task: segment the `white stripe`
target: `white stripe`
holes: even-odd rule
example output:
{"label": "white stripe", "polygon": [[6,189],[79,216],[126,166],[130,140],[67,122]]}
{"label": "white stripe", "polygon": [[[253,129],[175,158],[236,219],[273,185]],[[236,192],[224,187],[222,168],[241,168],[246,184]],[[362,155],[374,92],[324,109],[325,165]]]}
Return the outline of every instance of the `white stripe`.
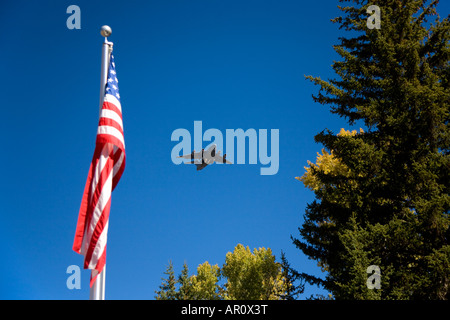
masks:
{"label": "white stripe", "polygon": [[124,158],[124,152],[119,151],[121,152],[120,156],[118,160],[114,165],[113,169],[114,177],[116,174],[119,170],[122,165]]}
{"label": "white stripe", "polygon": [[125,148],[125,144],[123,134],[117,129],[111,126],[107,126],[106,125],[102,126],[99,126],[98,129],[97,134],[106,134],[111,135],[118,139],[123,145]]}
{"label": "white stripe", "polygon": [[97,186],[98,181],[101,174],[106,164],[112,149],[112,145],[110,144],[105,144],[99,157],[99,161],[97,162],[97,166],[94,171],[94,175],[93,175],[91,184],[90,199],[88,200],[92,201],[93,194]]}
{"label": "white stripe", "polygon": [[119,124],[123,131],[123,127],[122,118],[116,112],[108,109],[102,109],[100,116],[100,117],[107,118],[113,120]]}
{"label": "white stripe", "polygon": [[[92,215],[91,222],[87,228],[85,236],[86,240],[86,246],[82,249],[84,249],[84,255],[86,254],[90,244],[92,240],[92,236],[96,226],[105,207],[109,200],[110,200],[112,187],[112,170],[109,175],[102,188],[102,191]],[[93,257],[95,253],[91,256]]]}
{"label": "white stripe", "polygon": [[[110,199],[111,195],[112,183],[113,176],[119,169],[123,162],[124,156],[124,152],[118,151],[122,153],[121,154],[118,160],[114,165],[113,169],[102,189],[102,193],[100,197],[94,212],[90,227],[86,238],[90,237],[89,238],[88,246],[86,248],[86,253],[89,246],[89,242],[91,241],[92,235],[96,225],[98,222],[106,204]],[[94,269],[97,265],[98,261],[102,255],[106,247],[107,241],[107,234],[109,222],[109,219],[108,219],[96,244],[93,253],[89,262],[88,269]],[[108,150],[108,155],[111,149],[105,146],[104,150]],[[114,151],[117,152],[118,148],[114,146]],[[107,144],[111,147],[113,145]]]}
{"label": "white stripe", "polygon": [[[112,189],[113,170],[111,170],[102,188],[100,196],[98,200],[97,205],[94,210],[93,214],[89,228],[89,233],[88,235],[90,239],[89,242],[91,242],[93,233],[101,216],[103,211],[111,197]],[[109,222],[109,218],[108,218],[98,239],[93,251],[91,258],[89,262],[88,269],[94,269],[105,248],[107,241],[107,234]],[[103,148],[106,149],[112,150],[109,148]]]}
{"label": "white stripe", "polygon": [[111,196],[112,182],[112,171],[107,180],[103,186],[102,191],[97,204],[93,212],[90,224],[86,227],[86,231],[83,240],[82,254],[85,256],[92,240],[92,236],[99,219],[103,211]]}
{"label": "white stripe", "polygon": [[113,104],[122,112],[121,104],[118,99],[114,96],[110,94],[106,94],[104,98],[104,102],[109,102]]}
{"label": "white stripe", "polygon": [[107,241],[107,236],[109,221],[109,219],[108,219],[97,242],[92,255],[91,260],[88,265],[88,269],[95,269],[96,266],[106,247]]}
{"label": "white stripe", "polygon": [[[108,143],[104,147],[99,157],[96,168],[95,168],[90,187],[89,202],[90,203],[92,202],[92,198],[95,190],[97,186],[99,178],[101,173],[104,168],[108,158],[111,147]],[[89,226],[86,224],[81,248],[81,254],[85,255],[89,246],[90,238],[91,238],[88,234]]]}
{"label": "white stripe", "polygon": [[[102,150],[96,167],[92,179],[90,193],[90,198],[89,202],[92,202],[92,198],[95,191],[101,174],[109,158],[109,155],[112,149],[111,144],[106,144]],[[81,250],[81,254],[85,255],[89,246],[94,228],[98,220],[98,216],[95,221],[94,215],[93,216],[91,220],[91,224],[86,226],[86,231],[85,229]],[[106,203],[103,199],[107,196],[104,192],[108,192],[107,185],[109,181],[111,184],[109,187],[109,197],[105,200],[109,200],[111,192],[112,184],[109,175],[103,187],[102,192],[97,202],[97,206],[94,211],[94,214],[99,205],[103,206],[100,212],[100,215]]]}

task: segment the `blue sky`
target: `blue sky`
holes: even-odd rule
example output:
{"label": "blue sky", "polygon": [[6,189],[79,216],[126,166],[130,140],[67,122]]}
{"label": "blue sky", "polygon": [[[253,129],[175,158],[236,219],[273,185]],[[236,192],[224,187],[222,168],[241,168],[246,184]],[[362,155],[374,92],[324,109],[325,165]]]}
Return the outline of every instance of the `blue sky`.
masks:
{"label": "blue sky", "polygon": [[[106,299],[153,299],[169,260],[173,261],[177,275],[186,261],[192,273],[201,262],[223,265],[226,253],[240,243],[251,248],[270,247],[278,260],[283,249],[292,266],[302,272],[322,274],[315,262],[307,259],[291,242],[290,235],[297,236],[307,203],[313,200],[314,194],[293,177],[303,174],[307,160],[314,160],[321,146],[314,142],[313,136],[326,128],[338,132],[341,127],[350,128],[345,121],[330,113],[327,107],[313,103],[311,95],[318,91],[303,75],[316,75],[325,78],[333,77],[331,62],[338,58],[332,47],[344,33],[329,21],[339,13],[336,1],[169,0],[128,2],[110,1],[3,1],[0,5],[0,86],[2,117],[1,131],[3,156],[0,161],[2,169],[0,225],[0,299],[89,299],[89,271],[82,270],[81,290],[69,290],[66,286],[68,265],[83,265],[82,257],[71,250],[80,202],[94,148],[98,110],[101,47],[103,38],[98,31],[103,24],[110,25],[123,112],[127,160],[125,172],[113,195],[108,238],[106,289]],[[202,121],[203,129],[216,128],[225,133],[226,129],[279,129],[279,171],[276,175],[260,176],[261,164],[213,165],[197,172],[193,166],[172,164],[170,151],[177,143],[170,140],[173,130],[184,128],[193,133],[194,121]],[[73,3],[81,8],[81,30],[68,30],[66,8]],[[308,287],[300,299],[323,291]],[[442,16],[449,11],[449,3],[437,7]]]}

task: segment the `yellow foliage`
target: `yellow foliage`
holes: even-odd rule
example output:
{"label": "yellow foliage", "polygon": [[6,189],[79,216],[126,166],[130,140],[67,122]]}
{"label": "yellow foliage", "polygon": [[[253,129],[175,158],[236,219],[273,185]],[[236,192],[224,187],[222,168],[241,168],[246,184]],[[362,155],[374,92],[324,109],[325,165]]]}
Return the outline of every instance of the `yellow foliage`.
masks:
{"label": "yellow foliage", "polygon": [[[334,176],[340,176],[351,177],[351,170],[344,164],[333,154],[333,149],[329,152],[322,148],[322,154],[317,153],[316,163],[312,163],[311,161],[307,160],[308,166],[304,167],[306,171],[301,177],[295,177],[297,180],[302,181],[305,186],[306,187],[313,191],[316,191],[323,187],[315,173],[315,171]],[[355,130],[351,131],[342,128],[336,136],[353,136],[359,133]],[[360,133],[364,133],[363,129],[360,129]]]}
{"label": "yellow foliage", "polygon": [[192,275],[190,278],[190,282],[192,286],[192,290],[196,299],[201,300],[205,299],[210,300],[215,299],[219,299],[219,294],[216,290],[216,286],[220,273],[220,269],[218,265],[210,265],[208,261],[207,261],[197,267],[197,275]]}
{"label": "yellow foliage", "polygon": [[234,252],[228,252],[226,256],[226,262],[222,269],[223,275],[227,278],[225,299],[236,300],[279,300],[280,296],[286,294],[288,283],[282,272],[281,265],[275,261],[275,259],[270,248],[264,248],[254,249],[252,253],[249,247],[244,247],[241,243],[235,247]]}

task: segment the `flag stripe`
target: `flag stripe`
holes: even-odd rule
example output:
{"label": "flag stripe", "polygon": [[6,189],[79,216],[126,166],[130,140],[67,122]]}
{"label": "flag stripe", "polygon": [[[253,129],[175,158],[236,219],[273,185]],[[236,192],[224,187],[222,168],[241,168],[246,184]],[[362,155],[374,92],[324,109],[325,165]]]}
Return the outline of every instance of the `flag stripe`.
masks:
{"label": "flag stripe", "polygon": [[117,137],[123,140],[123,130],[121,124],[110,118],[101,117],[99,121],[99,128],[112,128],[117,130],[113,135],[118,135]]}
{"label": "flag stripe", "polygon": [[107,109],[102,109],[100,116],[100,121],[107,119],[116,123],[122,132],[123,135],[123,127],[122,118],[114,111]]}
{"label": "flag stripe", "polygon": [[106,243],[107,232],[109,215],[111,203],[111,197],[110,196],[106,202],[106,206],[98,208],[98,212],[99,216],[96,222],[95,227],[93,231],[92,238],[88,249],[85,256],[87,261],[89,261],[89,266],[86,268],[94,269]]}
{"label": "flag stripe", "polygon": [[[106,144],[102,146],[101,151],[98,156],[96,160],[95,170],[93,174],[91,185],[90,201],[95,207],[98,197],[100,193],[99,186],[98,182],[102,175],[106,175],[109,174],[105,172],[105,168],[112,153],[112,149],[110,144]],[[93,198],[96,196],[97,198]],[[100,187],[101,188],[101,184]]]}
{"label": "flag stripe", "polygon": [[109,156],[106,152],[109,151],[108,145],[106,145],[103,150],[104,152],[100,158],[97,167],[98,168],[91,185],[91,204],[90,209],[88,212],[88,222],[85,237],[85,241],[83,245],[83,254],[87,253],[88,246],[91,246],[93,232],[105,205],[111,195],[111,191],[108,191],[112,187],[108,184],[112,170],[112,162]]}
{"label": "flag stripe", "polygon": [[123,144],[123,139],[120,139],[113,135],[105,133],[100,133],[98,134],[97,135],[97,139],[96,143],[99,144],[104,144],[109,143],[113,144],[117,146],[122,150],[124,150],[125,146]]}
{"label": "flag stripe", "polygon": [[125,168],[125,155],[121,150],[117,150],[115,155],[114,158],[118,160],[115,163],[113,170],[114,173],[113,180],[112,190],[114,190],[120,179]]}
{"label": "flag stripe", "polygon": [[80,207],[75,236],[73,247],[73,250],[81,255],[81,249],[84,237],[85,227],[86,229],[86,223],[87,217],[86,217],[89,204],[88,205],[88,200],[90,196],[90,183],[92,179],[93,165],[92,162],[89,171],[88,176],[83,194],[82,201]]}
{"label": "flag stripe", "polygon": [[[98,128],[97,135],[100,136],[104,135],[108,135],[113,136],[110,138],[114,138],[116,139],[120,142],[119,147],[122,149],[124,149],[125,144],[123,135],[121,131],[114,127],[109,125],[100,125]],[[106,137],[106,139],[109,139],[109,137]]]}
{"label": "flag stripe", "polygon": [[110,110],[116,113],[121,117],[122,117],[122,113],[120,104],[115,104],[112,102],[105,99],[102,107],[102,109],[105,109]]}
{"label": "flag stripe", "polygon": [[106,101],[106,106],[103,108],[110,109],[116,112],[121,116],[122,116],[122,112],[121,105],[120,101],[113,95],[109,94],[106,94],[104,98],[104,104]]}

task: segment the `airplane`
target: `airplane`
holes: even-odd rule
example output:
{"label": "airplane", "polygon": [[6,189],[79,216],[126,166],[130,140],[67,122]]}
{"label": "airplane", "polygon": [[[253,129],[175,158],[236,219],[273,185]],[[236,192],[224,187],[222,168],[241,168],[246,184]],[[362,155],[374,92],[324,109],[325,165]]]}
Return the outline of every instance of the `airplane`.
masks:
{"label": "airplane", "polygon": [[[209,165],[215,163],[213,162],[231,164],[233,163],[226,159],[226,153],[223,157],[220,155],[221,151],[216,152],[217,144],[212,144],[206,151],[203,148],[201,152],[195,152],[195,149],[191,154],[180,156],[177,158],[191,159],[191,161],[185,164],[195,164],[197,168],[197,171],[202,169]],[[195,161],[200,159],[202,161]]]}

